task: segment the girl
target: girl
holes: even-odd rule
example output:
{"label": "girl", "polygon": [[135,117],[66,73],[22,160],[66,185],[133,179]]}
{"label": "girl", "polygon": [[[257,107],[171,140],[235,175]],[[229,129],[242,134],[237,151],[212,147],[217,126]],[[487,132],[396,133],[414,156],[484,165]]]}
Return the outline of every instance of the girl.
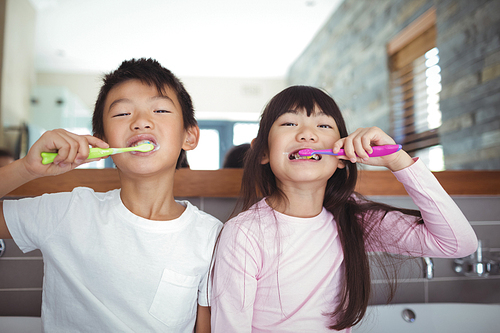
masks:
{"label": "girl", "polygon": [[[333,99],[319,89],[305,86],[292,86],[272,98],[263,113],[258,134],[246,159],[242,188],[242,213],[225,224],[219,240],[214,267],[214,287],[212,301],[212,329],[216,332],[320,332],[332,329],[346,332],[363,318],[370,294],[370,273],[367,251],[380,251],[414,256],[463,257],[475,251],[477,244],[476,236],[465,217],[433,176],[418,159],[413,159],[404,151],[381,157],[367,157],[373,146],[395,143],[392,139],[378,128],[358,129],[349,136],[341,113]],[[356,162],[387,167],[404,185],[421,212],[401,209],[369,201],[354,192],[357,174]],[[344,148],[345,156],[319,156],[315,159],[301,159],[296,152],[303,148],[323,149],[332,147],[335,153]]]}

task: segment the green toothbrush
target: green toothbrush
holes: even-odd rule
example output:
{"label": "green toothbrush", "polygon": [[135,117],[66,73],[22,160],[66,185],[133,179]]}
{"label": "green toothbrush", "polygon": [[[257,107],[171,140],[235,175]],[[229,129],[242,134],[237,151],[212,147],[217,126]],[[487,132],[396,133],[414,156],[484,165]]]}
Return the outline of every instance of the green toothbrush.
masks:
{"label": "green toothbrush", "polygon": [[[135,151],[144,152],[148,152],[154,149],[154,145],[150,143],[145,143],[134,147],[122,148],[106,148],[108,149],[101,148],[90,148],[89,156],[86,158],[89,159],[98,158],[120,153],[127,152]],[[42,160],[42,164],[46,165],[52,163],[58,154],[51,152],[42,152],[41,154]]]}

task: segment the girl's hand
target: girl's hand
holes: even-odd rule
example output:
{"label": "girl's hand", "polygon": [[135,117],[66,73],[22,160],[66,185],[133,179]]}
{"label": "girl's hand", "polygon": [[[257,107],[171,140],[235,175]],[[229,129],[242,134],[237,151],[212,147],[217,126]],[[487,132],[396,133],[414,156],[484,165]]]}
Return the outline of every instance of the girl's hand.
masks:
{"label": "girl's hand", "polygon": [[372,146],[389,145],[395,144],[395,141],[378,127],[372,127],[368,128],[360,128],[348,136],[337,141],[334,145],[333,152],[336,153],[342,148],[346,151],[344,156],[339,156],[336,158],[348,160],[354,163],[358,162],[375,166],[384,166],[393,171],[397,171],[405,168],[414,163],[413,159],[403,150],[397,152],[389,155],[378,157],[369,157],[368,154],[373,152]]}
{"label": "girl's hand", "polygon": [[[71,170],[82,164],[101,159],[87,159],[89,152],[89,146],[104,148],[109,148],[108,144],[98,138],[88,135],[77,135],[62,129],[53,130],[45,132],[33,145],[26,156],[22,160],[24,166],[27,172],[34,178],[45,176],[61,174]],[[57,152],[58,154],[52,164],[43,165],[41,155],[42,152]]]}

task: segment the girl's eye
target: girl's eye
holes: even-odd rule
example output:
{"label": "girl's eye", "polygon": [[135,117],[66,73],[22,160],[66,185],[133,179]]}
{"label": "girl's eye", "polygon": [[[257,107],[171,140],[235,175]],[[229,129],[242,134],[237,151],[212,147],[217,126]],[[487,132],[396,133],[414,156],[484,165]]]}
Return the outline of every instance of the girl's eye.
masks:
{"label": "girl's eye", "polygon": [[154,113],[171,113],[171,111],[165,110],[155,110]]}
{"label": "girl's eye", "polygon": [[318,125],[318,127],[323,128],[328,128],[326,129],[331,128],[332,128],[332,126],[325,124],[321,125]]}
{"label": "girl's eye", "polygon": [[294,123],[286,122],[288,123],[283,123],[282,126],[298,126]]}

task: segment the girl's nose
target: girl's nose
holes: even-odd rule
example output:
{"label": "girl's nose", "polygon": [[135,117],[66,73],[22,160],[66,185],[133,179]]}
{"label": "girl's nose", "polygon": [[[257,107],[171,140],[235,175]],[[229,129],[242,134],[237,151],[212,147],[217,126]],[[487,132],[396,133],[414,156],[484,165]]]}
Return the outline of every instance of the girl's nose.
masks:
{"label": "girl's nose", "polygon": [[303,142],[307,142],[311,141],[312,142],[316,142],[318,139],[317,135],[311,130],[309,129],[305,129],[299,132],[297,138],[297,140]]}

